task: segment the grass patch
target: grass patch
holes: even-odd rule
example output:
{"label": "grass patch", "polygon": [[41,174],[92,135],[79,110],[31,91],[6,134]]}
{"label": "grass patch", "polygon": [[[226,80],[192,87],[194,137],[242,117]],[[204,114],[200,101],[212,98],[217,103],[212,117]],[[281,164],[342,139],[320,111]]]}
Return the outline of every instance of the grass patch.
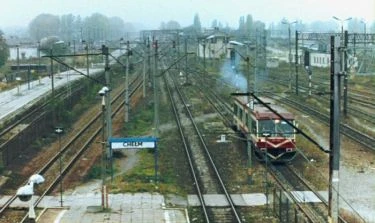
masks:
{"label": "grass patch", "polygon": [[[320,170],[324,169],[325,167],[328,172],[328,155],[320,150],[317,146],[314,145],[304,137],[300,135],[297,135],[297,146],[303,154],[309,161],[305,160],[300,157],[296,158],[293,164],[297,167],[301,174],[319,190],[326,190],[328,181],[325,178],[325,173],[321,173],[317,174],[317,169]],[[309,132],[303,126],[299,127],[305,132]]]}
{"label": "grass patch", "polygon": [[123,132],[126,134],[123,134],[129,137],[132,136],[136,136],[145,135],[150,131],[150,127],[153,126],[154,111],[153,110],[152,104],[143,104],[141,109],[137,109],[132,116],[132,117],[126,125],[124,125]]}
{"label": "grass patch", "polygon": [[129,192],[133,193],[140,192],[156,192],[164,194],[171,194],[169,193],[178,194],[183,194],[180,188],[174,184],[174,180],[168,177],[158,176],[158,183],[155,182],[154,150],[150,149],[146,150],[142,150],[138,151],[139,161],[137,165],[133,167],[130,171],[114,179],[114,182],[111,187],[111,192],[116,193],[122,193]]}

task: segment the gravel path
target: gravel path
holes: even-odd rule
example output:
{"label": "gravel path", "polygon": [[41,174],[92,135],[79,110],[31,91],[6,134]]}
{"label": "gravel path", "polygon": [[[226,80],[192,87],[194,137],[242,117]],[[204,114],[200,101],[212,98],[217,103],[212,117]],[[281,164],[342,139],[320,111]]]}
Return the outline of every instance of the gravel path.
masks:
{"label": "gravel path", "polygon": [[[340,195],[343,199],[340,200],[340,208],[343,208],[353,213],[353,208],[366,222],[375,223],[375,152],[361,148],[356,144],[352,142],[345,137],[341,137],[340,165],[339,175],[340,179],[339,190]],[[298,121],[306,126],[312,136],[318,139],[318,142],[328,148],[329,144],[329,131],[328,127],[322,128],[321,124],[313,122],[308,116],[300,116]],[[322,168],[328,169],[328,164]]]}
{"label": "gravel path", "polygon": [[[139,158],[138,153],[137,155],[138,150],[126,150],[128,151],[123,151],[124,157],[118,160],[117,164],[119,169],[122,170],[115,174],[115,176],[120,175],[126,172],[132,168],[137,163]],[[64,193],[71,194],[79,194],[96,193],[100,193],[100,190],[102,181],[98,179],[94,180],[91,180],[88,182],[80,185],[76,187],[72,190],[67,191]],[[110,180],[110,177],[108,177],[107,180]]]}
{"label": "gravel path", "polygon": [[[347,166],[346,167],[345,162],[340,168],[340,193],[349,204],[368,222],[375,223],[375,166],[370,166],[367,168],[362,168]],[[340,207],[350,210],[351,209],[347,204],[340,200]]]}

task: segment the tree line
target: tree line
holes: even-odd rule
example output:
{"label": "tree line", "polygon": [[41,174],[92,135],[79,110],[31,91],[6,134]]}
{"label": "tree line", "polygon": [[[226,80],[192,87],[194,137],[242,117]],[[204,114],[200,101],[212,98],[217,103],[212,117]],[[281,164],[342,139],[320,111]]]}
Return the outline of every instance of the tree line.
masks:
{"label": "tree line", "polygon": [[65,42],[80,41],[85,40],[89,41],[106,40],[117,40],[124,36],[125,33],[134,31],[134,28],[129,23],[125,23],[120,17],[108,17],[99,13],[95,13],[90,16],[84,18],[70,14],[59,16],[44,13],[35,17],[29,24],[28,29],[29,34],[32,40],[39,41],[43,38],[50,36],[57,36]]}

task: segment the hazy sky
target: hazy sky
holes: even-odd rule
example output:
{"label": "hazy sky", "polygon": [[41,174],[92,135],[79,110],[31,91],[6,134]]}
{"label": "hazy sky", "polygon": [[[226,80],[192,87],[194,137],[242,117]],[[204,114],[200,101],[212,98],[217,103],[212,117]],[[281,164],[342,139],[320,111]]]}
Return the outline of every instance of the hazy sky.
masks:
{"label": "hazy sky", "polygon": [[300,20],[306,24],[314,20],[330,21],[333,15],[341,19],[345,19],[349,17],[356,17],[369,22],[375,21],[375,0],[256,0],[149,0],[5,0],[0,7],[0,28],[12,26],[27,26],[31,20],[41,13],[48,13],[56,15],[60,15],[72,13],[74,15],[89,16],[96,11],[109,17],[114,16],[119,16],[126,22],[140,23],[144,24],[147,28],[158,28],[162,21],[166,22],[170,20],[174,20],[185,26],[192,24],[195,12],[199,14],[203,26],[206,27],[210,26],[213,19],[217,19],[225,25],[227,23],[232,27],[238,27],[239,17],[251,14],[255,20],[260,20],[268,24],[271,22],[278,22],[284,17],[291,21]]}

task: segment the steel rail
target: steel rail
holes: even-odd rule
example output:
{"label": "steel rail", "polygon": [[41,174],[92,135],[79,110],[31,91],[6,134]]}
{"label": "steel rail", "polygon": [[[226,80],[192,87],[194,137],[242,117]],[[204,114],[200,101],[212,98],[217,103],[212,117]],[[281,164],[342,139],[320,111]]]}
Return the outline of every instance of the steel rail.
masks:
{"label": "steel rail", "polygon": [[[85,127],[80,130],[67,144],[63,146],[59,152],[57,153],[51,158],[49,160],[44,166],[34,173],[42,175],[47,172],[52,165],[59,159],[60,155],[68,150],[70,146],[74,143],[76,139],[79,139],[81,135],[85,133],[90,126],[91,126],[101,117],[101,113],[99,113],[91,119]],[[1,209],[0,210],[0,216],[4,213],[7,208],[12,204],[17,197],[16,195],[12,195],[5,203]],[[141,87],[142,81],[138,81],[138,83],[135,81],[137,81],[139,76],[138,76],[131,82],[131,86],[136,85],[132,90],[129,96],[133,96],[134,93]],[[118,94],[113,98],[111,104],[115,104],[113,103],[118,100],[122,96],[125,91],[125,89]],[[123,100],[114,112],[113,112],[112,116],[113,116],[123,107],[125,102]],[[49,188],[53,188],[59,181],[60,177],[57,177],[49,187]],[[48,191],[42,194],[44,194],[44,195],[50,192],[51,189],[47,189]],[[25,180],[24,184],[28,182],[26,181]]]}
{"label": "steel rail", "polygon": [[197,176],[199,175],[195,170],[193,162],[193,158],[191,157],[188,144],[186,140],[185,133],[184,133],[182,124],[177,110],[177,106],[175,101],[173,98],[170,87],[169,86],[166,79],[166,77],[164,74],[163,78],[165,83],[166,83],[168,95],[171,102],[171,107],[172,105],[173,112],[181,139],[184,147],[185,153],[187,157],[190,169],[190,171],[193,177],[195,188],[196,189],[198,198],[202,206],[202,210],[204,215],[205,222],[210,222],[209,216],[208,213],[203,195],[203,193],[200,188],[201,183],[199,181]]}
{"label": "steel rail", "polygon": [[177,86],[176,90],[179,95],[181,99],[181,100],[185,106],[187,113],[196,132],[198,136],[203,147],[207,157],[210,162],[213,171],[214,171],[215,175],[218,180],[226,198],[228,202],[233,215],[236,221],[237,222],[241,222],[241,219],[236,209],[233,201],[224,183],[216,166],[210,153],[208,149],[208,147],[197,125],[194,120],[193,116],[184,98],[183,94]]}

